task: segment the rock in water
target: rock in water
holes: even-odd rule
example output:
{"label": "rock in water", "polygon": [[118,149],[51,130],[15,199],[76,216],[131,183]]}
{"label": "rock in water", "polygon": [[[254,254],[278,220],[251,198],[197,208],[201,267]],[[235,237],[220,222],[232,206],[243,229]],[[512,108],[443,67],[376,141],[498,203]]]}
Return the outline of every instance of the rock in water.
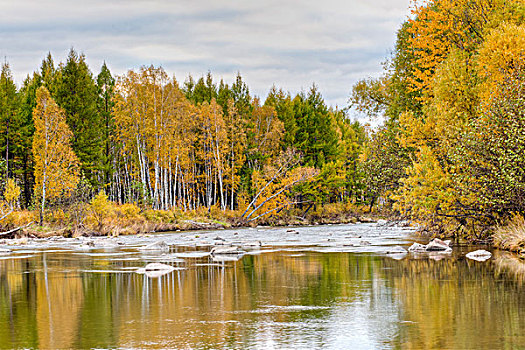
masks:
{"label": "rock in water", "polygon": [[386,226],[388,224],[387,220],[381,219],[379,220],[377,220],[376,225],[377,226]]}
{"label": "rock in water", "polygon": [[147,245],[143,247],[139,248],[139,250],[146,251],[169,251],[169,245],[168,245],[163,241],[159,241]]}
{"label": "rock in water", "polygon": [[141,268],[137,269],[136,273],[143,274],[150,278],[157,278],[163,275],[170,273],[176,269],[172,266],[160,263],[149,263],[151,264],[147,264],[144,268]]}
{"label": "rock in water", "polygon": [[245,242],[241,244],[242,248],[247,250],[260,249],[262,245],[262,242],[260,241],[255,241],[253,242]]}
{"label": "rock in water", "polygon": [[408,252],[402,247],[400,246],[395,246],[386,251],[386,254],[404,254]]}
{"label": "rock in water", "polygon": [[478,261],[485,261],[491,258],[492,254],[489,252],[485,250],[477,250],[466,254],[466,256],[467,258]]}
{"label": "rock in water", "polygon": [[212,261],[215,262],[233,262],[238,261],[244,256],[243,254],[235,255],[229,254],[231,255],[224,254],[220,254],[218,255],[213,255],[212,257]]}
{"label": "rock in water", "polygon": [[173,266],[165,264],[159,263],[150,263],[146,265],[144,269],[146,272],[149,271],[173,271],[175,268]]}
{"label": "rock in water", "polygon": [[95,248],[112,249],[116,248],[119,246],[117,242],[112,239],[103,238],[99,238],[92,241],[92,243]]}
{"label": "rock in water", "polygon": [[211,251],[211,255],[213,256],[220,255],[238,255],[246,253],[238,247],[214,247]]}
{"label": "rock in water", "polygon": [[447,243],[437,238],[436,238],[429,242],[426,246],[426,251],[436,251],[451,252],[452,250]]}
{"label": "rock in water", "polygon": [[408,249],[409,252],[417,253],[426,252],[426,245],[425,245],[418,243],[413,243]]}

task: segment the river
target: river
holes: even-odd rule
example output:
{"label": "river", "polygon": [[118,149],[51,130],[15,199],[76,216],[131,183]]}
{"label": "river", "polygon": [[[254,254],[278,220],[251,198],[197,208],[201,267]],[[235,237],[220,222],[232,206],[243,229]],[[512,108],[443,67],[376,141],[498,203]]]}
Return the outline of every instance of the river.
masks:
{"label": "river", "polygon": [[[374,224],[342,225],[284,228],[266,228],[170,233],[99,240],[94,247],[86,245],[87,239],[31,240],[22,246],[4,246],[14,251],[0,255],[0,348],[132,348],[307,349],[316,348],[339,349],[496,349],[525,348],[525,263],[512,254],[495,251],[492,258],[484,263],[465,259],[465,253],[480,247],[455,246],[452,254],[385,254],[394,245],[408,247],[415,239],[410,228],[380,227]],[[247,253],[237,259],[222,259],[207,255],[213,245],[232,243],[245,246]],[[174,265],[175,271],[156,277],[135,271],[151,261]],[[143,247],[162,240],[169,245],[169,251],[144,251]]]}

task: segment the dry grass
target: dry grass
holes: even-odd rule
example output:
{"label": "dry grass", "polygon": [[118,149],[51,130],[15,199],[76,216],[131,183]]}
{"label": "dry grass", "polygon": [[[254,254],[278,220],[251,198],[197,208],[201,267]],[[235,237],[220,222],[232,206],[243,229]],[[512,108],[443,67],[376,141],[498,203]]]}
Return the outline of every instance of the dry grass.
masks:
{"label": "dry grass", "polygon": [[492,260],[495,266],[495,271],[497,275],[506,274],[513,277],[516,281],[522,285],[525,284],[525,262],[522,257],[518,256],[515,254],[507,252],[496,252],[493,260]]}
{"label": "dry grass", "polygon": [[[78,236],[83,235],[125,235],[165,231],[186,230],[243,225],[247,223],[239,219],[242,214],[243,210],[222,210],[217,205],[210,208],[202,207],[196,210],[184,212],[178,208],[167,210],[155,210],[142,208],[132,203],[119,205],[102,198],[96,203],[78,203],[74,205],[51,208],[45,212],[43,226],[33,225],[18,233],[25,235],[45,236],[50,235]],[[306,213],[307,205],[302,208],[294,207],[286,208],[248,223],[250,225],[271,225],[275,226],[343,223],[356,222],[364,211],[363,208],[350,203],[335,203],[313,206]],[[1,223],[7,229],[24,225],[30,222],[38,223],[38,211],[20,210],[14,212]]]}
{"label": "dry grass", "polygon": [[498,227],[493,237],[493,242],[495,246],[501,249],[507,250],[515,252],[521,253],[525,252],[525,220],[522,216],[518,214],[513,217],[506,226]]}

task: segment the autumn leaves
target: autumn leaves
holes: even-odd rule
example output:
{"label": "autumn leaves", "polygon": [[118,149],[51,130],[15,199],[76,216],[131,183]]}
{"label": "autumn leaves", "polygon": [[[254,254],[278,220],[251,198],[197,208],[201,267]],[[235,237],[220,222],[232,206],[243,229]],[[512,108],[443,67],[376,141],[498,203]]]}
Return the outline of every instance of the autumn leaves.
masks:
{"label": "autumn leaves", "polygon": [[69,193],[76,188],[79,181],[79,161],[70,144],[73,135],[66,122],[65,112],[55,103],[46,87],[40,87],[36,93],[37,104],[33,112],[33,120],[35,128],[33,139],[33,147],[35,186],[35,194],[40,200],[40,225],[42,225],[46,202],[59,196]]}
{"label": "autumn leaves", "polygon": [[[387,118],[385,127],[377,131],[365,153],[369,159],[379,159],[383,154],[387,172],[397,174],[393,178],[384,176],[379,169],[370,168],[380,179],[374,186],[386,189],[380,193],[394,201],[394,208],[426,224],[435,232],[481,238],[495,225],[503,223],[515,213],[522,213],[525,208],[524,192],[521,184],[525,179],[522,169],[525,165],[525,122],[523,111],[525,52],[525,28],[524,19],[525,5],[522,1],[480,0],[433,0],[414,4],[412,16],[399,31],[395,53],[382,78],[370,81],[364,80],[354,87],[353,100],[356,106],[373,114],[383,111]],[[380,139],[389,141],[379,145]]]}

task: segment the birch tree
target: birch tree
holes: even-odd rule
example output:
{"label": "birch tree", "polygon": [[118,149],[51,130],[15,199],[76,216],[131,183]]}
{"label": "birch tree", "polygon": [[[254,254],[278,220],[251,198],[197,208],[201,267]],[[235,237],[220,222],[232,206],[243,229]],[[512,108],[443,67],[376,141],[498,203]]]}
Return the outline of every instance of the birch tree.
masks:
{"label": "birch tree", "polygon": [[35,171],[35,193],[40,202],[40,225],[42,225],[46,202],[65,194],[75,189],[79,181],[79,161],[71,147],[71,139],[73,135],[66,122],[66,117],[64,112],[51,97],[49,91],[44,87],[40,87],[36,92],[37,104],[33,112],[33,118],[35,129],[33,141],[33,152]]}

